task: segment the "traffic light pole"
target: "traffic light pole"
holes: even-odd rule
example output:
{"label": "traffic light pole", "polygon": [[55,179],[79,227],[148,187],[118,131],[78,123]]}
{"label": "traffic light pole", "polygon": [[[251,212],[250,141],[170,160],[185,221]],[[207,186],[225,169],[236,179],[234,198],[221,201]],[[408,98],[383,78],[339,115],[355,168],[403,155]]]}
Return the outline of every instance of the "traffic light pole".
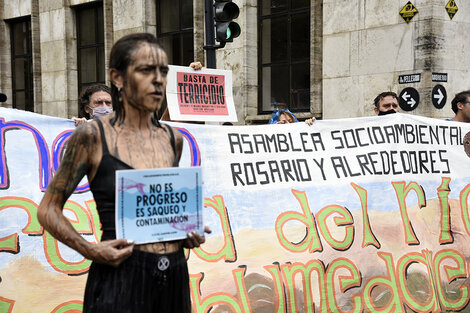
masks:
{"label": "traffic light pole", "polygon": [[211,68],[216,69],[216,49],[225,47],[225,42],[220,45],[215,45],[214,17],[213,0],[205,0],[205,35],[206,39],[205,42],[205,46],[203,47],[206,51],[207,68]]}

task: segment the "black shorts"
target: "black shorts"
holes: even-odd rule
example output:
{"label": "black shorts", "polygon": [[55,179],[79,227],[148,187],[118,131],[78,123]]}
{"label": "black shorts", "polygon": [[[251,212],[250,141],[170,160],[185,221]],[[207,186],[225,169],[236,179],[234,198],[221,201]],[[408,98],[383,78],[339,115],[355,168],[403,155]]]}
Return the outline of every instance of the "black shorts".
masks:
{"label": "black shorts", "polygon": [[189,282],[187,263],[182,249],[176,252],[168,254],[157,254],[134,250],[131,256],[127,259],[117,268],[93,262],[89,271],[85,292],[83,313],[151,313],[165,312],[186,313],[191,313]]}

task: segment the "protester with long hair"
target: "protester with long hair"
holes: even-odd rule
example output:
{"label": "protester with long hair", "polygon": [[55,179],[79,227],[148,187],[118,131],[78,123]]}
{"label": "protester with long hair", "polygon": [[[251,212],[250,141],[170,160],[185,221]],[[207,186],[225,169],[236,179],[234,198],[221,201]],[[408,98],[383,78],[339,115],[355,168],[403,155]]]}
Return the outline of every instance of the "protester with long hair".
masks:
{"label": "protester with long hair", "polygon": [[[182,135],[170,127],[159,123],[156,113],[162,105],[167,81],[168,63],[166,54],[158,45],[155,37],[150,34],[132,34],[119,39],[112,48],[109,65],[114,113],[99,118],[78,127],[69,140],[65,155],[39,206],[38,217],[41,225],[57,239],[92,261],[86,286],[83,312],[176,312],[181,313],[190,312],[189,278],[183,247],[190,248],[197,247],[206,240],[204,236],[192,231],[185,240],[137,245],[124,239],[115,239],[115,170],[177,167],[182,151]],[[88,242],[76,231],[62,213],[64,204],[86,174],[97,205],[103,232],[102,241],[96,244]]]}

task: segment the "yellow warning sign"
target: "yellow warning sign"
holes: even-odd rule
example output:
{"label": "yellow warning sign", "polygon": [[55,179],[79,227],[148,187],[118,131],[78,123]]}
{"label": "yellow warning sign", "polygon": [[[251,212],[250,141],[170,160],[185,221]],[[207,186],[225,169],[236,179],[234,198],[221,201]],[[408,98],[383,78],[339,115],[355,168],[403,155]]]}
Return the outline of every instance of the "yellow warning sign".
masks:
{"label": "yellow warning sign", "polygon": [[418,13],[418,9],[410,2],[412,1],[408,1],[407,3],[402,9],[399,13],[406,23],[409,23],[414,16]]}
{"label": "yellow warning sign", "polygon": [[451,20],[452,20],[454,16],[457,12],[458,11],[458,7],[455,1],[456,0],[449,0],[449,1],[445,7],[448,14]]}

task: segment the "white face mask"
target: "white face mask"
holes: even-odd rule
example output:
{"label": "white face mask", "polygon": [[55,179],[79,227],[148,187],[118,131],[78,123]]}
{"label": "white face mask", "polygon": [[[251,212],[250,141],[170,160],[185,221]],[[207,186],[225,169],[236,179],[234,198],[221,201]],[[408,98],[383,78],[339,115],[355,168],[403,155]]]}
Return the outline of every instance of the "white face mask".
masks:
{"label": "white face mask", "polygon": [[114,110],[110,107],[106,106],[101,106],[92,109],[92,115],[91,113],[92,118],[95,118],[107,115],[112,113],[113,111]]}

